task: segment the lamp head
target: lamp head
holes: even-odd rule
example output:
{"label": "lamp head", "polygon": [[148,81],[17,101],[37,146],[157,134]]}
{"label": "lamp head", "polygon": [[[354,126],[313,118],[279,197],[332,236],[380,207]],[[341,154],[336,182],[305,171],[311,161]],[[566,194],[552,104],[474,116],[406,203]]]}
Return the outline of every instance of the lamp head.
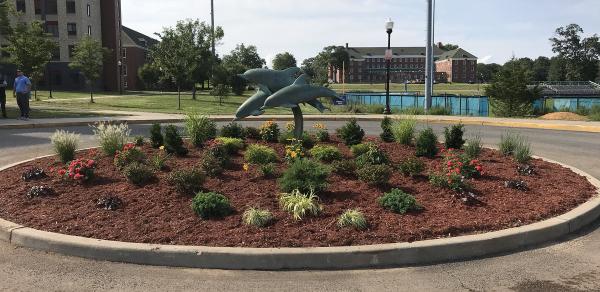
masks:
{"label": "lamp head", "polygon": [[385,24],[386,30],[389,33],[391,33],[393,29],[394,23],[391,19],[392,18],[388,18],[388,19]]}

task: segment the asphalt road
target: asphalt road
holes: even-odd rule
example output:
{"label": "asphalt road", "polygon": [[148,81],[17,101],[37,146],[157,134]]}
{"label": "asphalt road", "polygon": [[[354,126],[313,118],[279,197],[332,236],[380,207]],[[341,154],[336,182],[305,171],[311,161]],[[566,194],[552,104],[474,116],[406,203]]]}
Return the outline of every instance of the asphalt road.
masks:
{"label": "asphalt road", "polygon": [[[600,291],[600,221],[579,233],[554,244],[512,254],[477,260],[418,267],[371,270],[337,271],[288,271],[282,272],[209,270],[157,267],[95,261],[14,247],[0,242],[0,291],[77,291],[104,290],[127,291],[180,291],[184,290],[231,291],[243,290],[248,291],[418,291],[444,290],[495,291]],[[600,134],[543,130],[511,129],[529,138],[535,154],[553,159],[579,168],[600,178]],[[39,155],[50,154],[49,137],[56,129],[30,129],[26,130],[0,130],[0,166]],[[486,145],[494,146],[507,128],[467,126],[467,136],[478,134]],[[82,147],[96,145],[89,127],[73,127],[66,130],[81,133]],[[379,134],[379,123],[363,122],[359,124],[370,134]],[[142,135],[147,133],[149,125],[134,125],[132,135]],[[341,126],[341,122],[326,122],[331,129]],[[432,125],[440,133],[442,126]]]}

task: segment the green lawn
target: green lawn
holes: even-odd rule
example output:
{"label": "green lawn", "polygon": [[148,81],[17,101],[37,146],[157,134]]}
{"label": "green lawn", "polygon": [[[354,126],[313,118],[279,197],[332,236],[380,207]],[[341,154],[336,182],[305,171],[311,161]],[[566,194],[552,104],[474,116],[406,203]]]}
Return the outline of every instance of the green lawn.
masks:
{"label": "green lawn", "polygon": [[[457,83],[450,84],[434,84],[434,94],[481,95],[485,94],[483,92],[486,85]],[[348,84],[344,85],[340,84],[334,84],[330,87],[337,91],[341,91],[345,87],[345,91],[360,91],[383,92],[385,91],[385,84]],[[425,84],[408,84],[408,92],[419,92],[423,94],[425,90]],[[391,83],[390,90],[393,92],[403,92],[405,88],[404,84]]]}
{"label": "green lawn", "polygon": [[[72,109],[48,108],[38,108],[32,105],[30,115],[30,117],[34,119],[45,118],[80,118],[87,117],[110,116],[118,116],[113,114],[103,114],[79,111]],[[7,105],[7,114],[8,118],[15,118],[19,116],[20,112],[17,107],[12,105]]]}

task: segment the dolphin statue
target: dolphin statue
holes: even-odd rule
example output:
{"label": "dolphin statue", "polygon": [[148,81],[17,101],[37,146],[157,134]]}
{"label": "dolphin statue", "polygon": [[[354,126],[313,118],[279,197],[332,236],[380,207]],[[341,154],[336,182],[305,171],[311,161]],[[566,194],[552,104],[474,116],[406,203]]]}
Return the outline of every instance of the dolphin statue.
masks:
{"label": "dolphin statue", "polygon": [[261,109],[276,107],[284,107],[293,108],[298,107],[300,103],[307,103],[321,111],[326,108],[316,99],[320,97],[338,98],[338,95],[331,89],[320,86],[310,85],[307,81],[307,75],[303,74],[295,80],[293,84],[278,91],[273,94],[266,99],[262,108]]}
{"label": "dolphin statue", "polygon": [[259,84],[257,91],[254,95],[250,97],[240,106],[235,114],[234,122],[252,115],[253,116],[258,116],[264,113],[264,110],[261,109],[267,97],[271,95],[271,91],[266,87]]}
{"label": "dolphin statue", "polygon": [[276,92],[281,89],[292,84],[294,81],[296,76],[302,69],[295,67],[291,67],[284,70],[276,70],[266,69],[260,68],[247,70],[244,74],[240,74],[239,76],[244,79],[252,83],[265,86],[272,92]]}

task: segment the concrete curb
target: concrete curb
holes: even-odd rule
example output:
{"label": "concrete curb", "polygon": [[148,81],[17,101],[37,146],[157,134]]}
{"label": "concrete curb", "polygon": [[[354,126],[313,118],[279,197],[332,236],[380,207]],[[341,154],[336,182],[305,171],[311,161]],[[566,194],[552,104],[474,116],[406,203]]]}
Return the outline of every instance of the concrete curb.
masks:
{"label": "concrete curb", "polygon": [[[596,196],[568,213],[533,224],[488,233],[406,243],[397,243],[362,246],[337,247],[293,248],[243,248],[225,247],[179,246],[118,242],[73,236],[42,231],[25,227],[19,224],[0,219],[0,240],[19,246],[91,259],[138,264],[199,268],[226,269],[280,270],[293,269],[349,269],[431,264],[443,262],[466,260],[521,250],[530,247],[557,240],[586,226],[600,217],[600,181],[579,169],[544,158],[548,162],[557,163],[585,177],[599,190]],[[19,164],[1,167],[0,171]]]}

